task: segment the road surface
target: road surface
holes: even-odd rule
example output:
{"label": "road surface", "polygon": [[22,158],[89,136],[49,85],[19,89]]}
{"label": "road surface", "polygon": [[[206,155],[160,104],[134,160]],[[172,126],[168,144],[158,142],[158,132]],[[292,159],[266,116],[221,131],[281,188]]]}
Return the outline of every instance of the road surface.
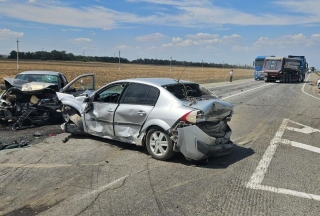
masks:
{"label": "road surface", "polygon": [[[234,113],[230,125],[233,131],[232,138],[236,146],[232,155],[215,158],[211,158],[207,164],[195,164],[188,161],[179,153],[172,161],[163,162],[151,158],[143,148],[123,143],[86,136],[72,137],[65,133],[57,133],[59,125],[49,127],[56,133],[45,133],[40,141],[25,148],[4,150],[0,152],[0,215],[159,215],[297,215],[319,215],[320,209],[320,120],[320,96],[315,84],[318,76],[312,73],[304,83],[265,83],[264,81],[240,80],[228,83],[205,84],[209,88],[224,100],[234,104]],[[4,137],[10,135],[3,130],[0,136]],[[29,130],[29,135],[38,129]]]}

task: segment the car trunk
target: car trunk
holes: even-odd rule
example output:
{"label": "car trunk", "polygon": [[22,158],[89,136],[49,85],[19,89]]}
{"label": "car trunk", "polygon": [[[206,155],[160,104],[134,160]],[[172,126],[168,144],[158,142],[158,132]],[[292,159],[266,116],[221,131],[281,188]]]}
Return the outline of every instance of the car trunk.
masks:
{"label": "car trunk", "polygon": [[[200,110],[203,112],[203,118],[197,119],[196,125],[204,132],[209,136],[219,138],[224,137],[226,132],[229,131],[229,126],[228,128],[227,122],[229,121],[233,111],[233,105],[229,103],[220,100],[214,99],[210,99],[208,100],[204,100],[198,101],[195,103],[189,106],[195,109]],[[189,105],[187,101],[183,101],[183,105],[187,106]]]}

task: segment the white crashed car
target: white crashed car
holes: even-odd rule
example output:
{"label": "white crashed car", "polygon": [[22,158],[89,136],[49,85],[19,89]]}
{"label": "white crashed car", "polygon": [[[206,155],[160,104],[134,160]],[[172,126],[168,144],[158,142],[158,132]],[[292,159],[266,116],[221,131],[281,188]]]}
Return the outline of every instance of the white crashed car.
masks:
{"label": "white crashed car", "polygon": [[[188,159],[197,161],[206,159],[211,156],[225,155],[230,154],[234,145],[230,140],[231,130],[228,124],[233,114],[233,105],[220,99],[209,90],[197,83],[166,78],[137,78],[114,81],[102,87],[90,96],[83,96],[75,97],[69,94],[57,93],[58,98],[63,104],[62,110],[65,122],[62,126],[64,131],[74,134],[79,134],[83,133],[134,144],[145,146],[152,157],[161,160],[166,160],[172,157],[176,152],[180,152]],[[72,87],[72,83],[66,87]]]}

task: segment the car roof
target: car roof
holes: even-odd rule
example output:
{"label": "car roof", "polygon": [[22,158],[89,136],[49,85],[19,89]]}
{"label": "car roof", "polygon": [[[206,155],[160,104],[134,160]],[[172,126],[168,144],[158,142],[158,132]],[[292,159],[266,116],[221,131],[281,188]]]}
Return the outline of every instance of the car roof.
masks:
{"label": "car roof", "polygon": [[25,71],[18,73],[21,74],[38,74],[53,75],[58,75],[63,73],[55,71],[50,71],[34,70],[28,70],[30,71]]}
{"label": "car roof", "polygon": [[[131,78],[129,79],[119,80],[115,82],[134,82],[146,84],[150,84],[158,86],[169,85],[177,84],[178,82],[179,81],[171,78]],[[179,80],[180,83],[195,83],[190,81],[184,80]]]}

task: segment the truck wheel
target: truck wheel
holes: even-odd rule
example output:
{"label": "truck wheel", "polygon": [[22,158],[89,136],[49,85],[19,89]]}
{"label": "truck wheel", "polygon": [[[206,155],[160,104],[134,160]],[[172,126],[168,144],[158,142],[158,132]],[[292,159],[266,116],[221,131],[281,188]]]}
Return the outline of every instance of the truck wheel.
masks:
{"label": "truck wheel", "polygon": [[164,131],[158,127],[154,127],[148,131],[146,139],[146,145],[148,153],[154,158],[160,160],[167,160],[172,157],[175,153],[173,150],[173,142],[169,135]]}
{"label": "truck wheel", "polygon": [[292,81],[292,75],[290,73],[288,76],[288,83],[291,83]]}

